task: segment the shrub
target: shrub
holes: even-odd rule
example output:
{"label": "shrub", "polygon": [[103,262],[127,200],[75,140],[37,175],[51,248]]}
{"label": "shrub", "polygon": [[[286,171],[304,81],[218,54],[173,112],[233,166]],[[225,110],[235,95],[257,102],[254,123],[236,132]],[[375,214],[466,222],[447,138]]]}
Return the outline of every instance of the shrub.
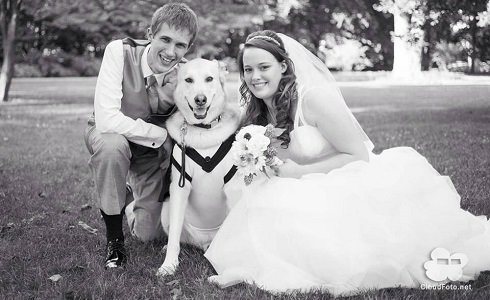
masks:
{"label": "shrub", "polygon": [[221,60],[226,66],[228,71],[231,72],[238,72],[238,66],[236,58],[229,57],[225,57]]}
{"label": "shrub", "polygon": [[43,76],[41,71],[38,66],[24,63],[16,63],[14,69],[14,77],[41,77]]}
{"label": "shrub", "polygon": [[318,51],[319,56],[323,59],[329,69],[336,70],[342,70],[349,71],[353,70],[360,71],[373,66],[370,60],[366,56],[367,47],[362,45],[359,41],[347,39],[345,38],[336,36],[332,34],[325,34],[325,40],[320,41],[320,46]]}
{"label": "shrub", "polygon": [[[467,61],[457,61],[455,62],[447,65],[447,70],[454,72],[470,72],[471,66]],[[475,64],[475,73],[490,73],[490,64],[487,62],[482,62],[478,59],[476,59]]]}
{"label": "shrub", "polygon": [[101,59],[85,55],[77,55],[70,53],[68,53],[60,49],[45,49],[42,52],[32,48],[26,55],[24,55],[16,65],[15,70],[15,77],[53,77],[76,76],[97,76],[101,65]]}
{"label": "shrub", "polygon": [[80,76],[96,76],[98,75],[101,64],[101,59],[85,56],[77,56],[72,58],[71,64],[71,68],[77,72]]}
{"label": "shrub", "polygon": [[80,76],[80,75],[77,71],[65,66],[56,59],[48,59],[44,57],[40,60],[40,69],[44,77],[55,77],[76,76]]}
{"label": "shrub", "polygon": [[465,48],[459,43],[449,43],[446,41],[441,41],[436,44],[434,52],[431,59],[431,67],[435,67],[441,70],[448,70],[449,65],[453,65],[460,61],[464,59],[464,54]]}

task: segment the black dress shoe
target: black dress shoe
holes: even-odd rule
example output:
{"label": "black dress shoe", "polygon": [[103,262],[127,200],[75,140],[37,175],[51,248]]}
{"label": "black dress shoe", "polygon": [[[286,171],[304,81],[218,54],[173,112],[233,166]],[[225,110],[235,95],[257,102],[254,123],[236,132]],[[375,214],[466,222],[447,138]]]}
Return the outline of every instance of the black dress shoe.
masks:
{"label": "black dress shoe", "polygon": [[120,239],[116,239],[108,242],[106,248],[107,253],[105,261],[105,269],[114,268],[120,268],[124,267],[127,262],[128,258],[128,254],[124,246],[124,241]]}

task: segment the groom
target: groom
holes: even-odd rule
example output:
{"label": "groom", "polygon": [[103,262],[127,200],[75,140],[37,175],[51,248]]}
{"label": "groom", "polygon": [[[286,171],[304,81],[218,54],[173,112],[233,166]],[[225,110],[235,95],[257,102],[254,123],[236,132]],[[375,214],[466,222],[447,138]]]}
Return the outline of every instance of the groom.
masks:
{"label": "groom", "polygon": [[[146,243],[164,234],[160,223],[161,201],[168,190],[169,180],[166,176],[171,144],[170,138],[163,126],[165,120],[175,109],[173,98],[177,69],[181,61],[194,41],[198,30],[196,13],[186,5],[179,3],[169,3],[156,10],[151,21],[151,26],[148,30],[148,40],[135,40],[127,38],[110,42],[106,47],[96,86],[94,105],[94,114],[89,120],[89,124],[84,136],[87,147],[91,155],[89,162],[94,178],[98,199],[98,203],[106,226],[107,246],[105,268],[121,268],[127,261],[122,225],[123,213],[125,212],[131,233]],[[134,202],[126,203],[127,196],[134,195]]]}

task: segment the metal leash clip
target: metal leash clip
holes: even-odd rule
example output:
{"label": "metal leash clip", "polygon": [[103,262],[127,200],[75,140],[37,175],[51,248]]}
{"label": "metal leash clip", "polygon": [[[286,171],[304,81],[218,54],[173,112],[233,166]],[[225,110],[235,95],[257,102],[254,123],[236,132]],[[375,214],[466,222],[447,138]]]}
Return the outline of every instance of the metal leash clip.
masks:
{"label": "metal leash clip", "polygon": [[186,121],[184,121],[180,129],[181,145],[182,146],[181,151],[181,173],[179,179],[179,187],[183,188],[185,185],[185,161],[186,151],[185,136],[187,133],[187,125],[188,125]]}

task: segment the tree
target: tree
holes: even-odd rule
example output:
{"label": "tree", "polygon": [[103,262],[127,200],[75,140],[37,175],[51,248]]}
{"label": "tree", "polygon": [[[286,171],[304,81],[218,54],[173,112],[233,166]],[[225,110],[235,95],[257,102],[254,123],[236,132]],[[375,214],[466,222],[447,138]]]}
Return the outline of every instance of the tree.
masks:
{"label": "tree", "polygon": [[475,64],[478,52],[480,51],[478,37],[480,30],[479,22],[483,12],[487,10],[490,5],[489,0],[429,0],[430,7],[433,12],[437,12],[434,15],[438,16],[435,21],[439,22],[444,21],[453,25],[458,24],[461,28],[458,33],[459,39],[464,39],[468,41],[470,46],[468,50],[471,63],[470,68],[471,73],[475,73]]}
{"label": "tree", "polygon": [[19,10],[23,0],[2,0],[0,7],[0,28],[2,35],[3,55],[3,59],[0,76],[0,99],[5,102],[8,101],[8,94],[12,78],[15,61],[15,45],[17,21]]}
{"label": "tree", "polygon": [[[478,39],[477,41],[479,14],[487,9],[488,0],[380,0],[380,4],[375,7],[379,10],[392,13],[394,16],[394,32],[393,36],[394,48],[394,59],[393,72],[395,76],[413,76],[421,71],[423,48],[428,49],[434,42],[432,35],[446,35],[446,37],[451,34],[448,28],[453,26],[457,23],[463,23],[467,33],[470,37],[471,49],[469,50],[471,59],[471,72],[474,72],[474,65],[477,54]],[[440,22],[445,26],[440,26],[434,31],[432,27]],[[426,50],[426,55],[430,55],[430,51]]]}
{"label": "tree", "polygon": [[257,0],[219,0],[195,1],[185,0],[196,13],[199,20],[199,33],[196,40],[194,50],[196,56],[211,58],[222,58],[228,56],[237,56],[237,45],[244,40],[243,33],[247,31],[247,28],[254,27],[257,23],[261,23],[262,7],[264,6]]}
{"label": "tree", "polygon": [[[0,78],[1,99],[7,101],[9,88],[13,76],[15,60],[29,64],[35,64],[42,60],[50,62],[41,65],[43,74],[52,74],[43,70],[53,65],[57,68],[70,67],[69,60],[87,61],[88,57],[101,57],[106,44],[111,40],[127,36],[143,39],[149,26],[153,12],[168,1],[154,0],[139,1],[127,0],[31,0],[27,2],[22,0],[2,0],[0,8],[0,21],[2,40],[0,58],[3,62]],[[194,50],[202,54],[200,50],[209,45],[216,55],[227,49],[227,38],[230,29],[250,26],[259,14],[259,8],[254,1],[224,0],[216,0],[202,1],[182,0],[197,12],[200,24],[200,32]]]}
{"label": "tree", "polygon": [[427,0],[381,0],[379,4],[375,6],[377,10],[393,14],[394,18],[394,30],[392,36],[394,47],[393,75],[396,77],[410,77],[417,76],[421,71],[421,61],[424,42],[424,32],[423,27],[426,17]]}
{"label": "tree", "polygon": [[315,54],[320,44],[327,36],[333,36],[341,43],[346,40],[351,41],[355,40],[367,49],[366,54],[373,65],[373,69],[388,69],[392,66],[393,47],[390,38],[390,32],[393,28],[393,17],[388,14],[375,10],[373,6],[379,0],[353,0],[349,1],[335,0],[312,0],[304,1],[268,1],[269,8],[272,12],[272,17],[264,24],[265,28],[286,32],[296,38]]}

